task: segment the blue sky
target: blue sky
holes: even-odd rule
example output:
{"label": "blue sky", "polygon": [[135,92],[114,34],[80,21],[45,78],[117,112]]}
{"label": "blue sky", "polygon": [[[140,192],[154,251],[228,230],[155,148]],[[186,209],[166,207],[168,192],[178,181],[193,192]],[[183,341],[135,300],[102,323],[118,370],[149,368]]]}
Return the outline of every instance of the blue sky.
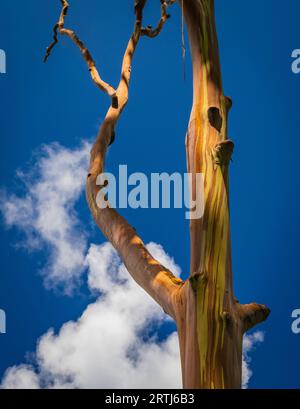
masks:
{"label": "blue sky", "polygon": [[[298,100],[300,77],[291,72],[291,52],[300,46],[297,17],[300,11],[298,0],[290,0],[285,8],[279,0],[249,1],[216,1],[217,19],[225,93],[232,97],[234,104],[230,116],[230,137],[236,143],[231,172],[231,213],[235,294],[241,302],[257,301],[267,304],[272,310],[269,320],[258,329],[265,331],[265,339],[252,355],[251,368],[254,374],[249,384],[250,388],[300,388],[298,349],[300,338],[291,333],[291,312],[300,307],[299,288],[298,228],[299,224],[298,202],[300,194],[297,167],[300,144],[298,134]],[[107,109],[108,101],[93,85],[77,49],[66,39],[60,42],[45,66],[42,61],[45,49],[51,40],[52,27],[60,11],[59,1],[42,1],[20,2],[14,7],[9,0],[2,0],[0,17],[0,47],[7,53],[7,74],[0,76],[2,107],[0,113],[1,135],[1,187],[11,194],[24,195],[24,189],[16,175],[17,169],[30,170],[39,159],[40,147],[56,141],[70,149],[78,147],[82,140],[92,140]],[[177,5],[170,10],[172,16],[160,37],[154,40],[142,39],[135,56],[129,103],[117,128],[116,141],[109,153],[106,170],[116,171],[119,164],[127,164],[130,172],[186,172],[184,139],[190,111],[192,95],[190,61],[186,58],[186,78],[184,82],[181,52],[181,15]],[[29,352],[34,352],[38,338],[51,327],[57,332],[64,322],[76,319],[94,299],[87,287],[85,275],[81,286],[70,298],[58,290],[46,290],[40,273],[47,261],[49,249],[46,245],[33,252],[19,245],[25,238],[19,228],[8,229],[1,223],[1,246],[0,307],[7,312],[7,335],[0,335],[0,378],[8,367],[31,359]],[[104,79],[113,84],[117,84],[122,55],[133,26],[132,1],[100,2],[91,0],[88,7],[75,0],[71,4],[68,26],[73,27],[89,47]],[[151,241],[161,244],[166,252],[172,256],[186,276],[189,268],[189,235],[183,209],[129,210],[121,212],[136,228],[146,243]],[[98,244],[105,242],[103,236],[94,228],[83,195],[76,204],[76,211],[88,235],[88,241]],[[150,1],[144,20],[152,24],[159,16],[159,1]],[[168,332],[171,324],[167,323],[162,330]]]}

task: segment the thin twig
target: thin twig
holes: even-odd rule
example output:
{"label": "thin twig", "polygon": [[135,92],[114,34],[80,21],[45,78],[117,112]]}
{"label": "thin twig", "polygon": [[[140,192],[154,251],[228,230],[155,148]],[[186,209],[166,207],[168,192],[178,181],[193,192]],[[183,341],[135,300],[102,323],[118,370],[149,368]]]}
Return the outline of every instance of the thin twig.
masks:
{"label": "thin twig", "polygon": [[167,1],[165,0],[161,0],[161,17],[156,28],[152,30],[152,26],[149,26],[145,28],[142,28],[141,33],[144,36],[151,37],[149,38],[154,38],[158,36],[162,30],[166,22],[170,17],[170,16],[167,12],[168,7],[173,4],[177,0],[171,0]]}

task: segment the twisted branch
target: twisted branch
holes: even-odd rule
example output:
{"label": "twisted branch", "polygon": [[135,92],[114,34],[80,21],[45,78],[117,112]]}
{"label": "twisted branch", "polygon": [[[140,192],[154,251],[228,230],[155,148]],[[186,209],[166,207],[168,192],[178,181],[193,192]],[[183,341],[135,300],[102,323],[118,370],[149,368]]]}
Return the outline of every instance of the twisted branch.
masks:
{"label": "twisted branch", "polygon": [[44,59],[44,63],[46,63],[53,49],[58,42],[58,34],[64,36],[68,36],[79,49],[87,65],[92,79],[96,86],[103,91],[112,98],[112,105],[117,106],[118,102],[116,96],[116,90],[106,82],[102,80],[96,67],[96,65],[89,51],[84,44],[78,37],[73,30],[65,28],[65,19],[67,15],[69,8],[69,4],[67,0],[61,0],[62,5],[62,9],[58,23],[56,23],[53,29],[54,34],[53,37],[53,41],[47,49]]}
{"label": "twisted branch", "polygon": [[165,0],[161,0],[161,17],[156,28],[152,30],[152,26],[149,26],[145,28],[142,28],[141,32],[143,36],[147,36],[151,38],[154,38],[158,36],[162,30],[166,22],[170,17],[170,16],[167,12],[168,7],[176,2],[176,0],[168,0],[170,1]]}
{"label": "twisted branch", "polygon": [[[97,177],[104,172],[104,162],[108,146],[113,142],[115,135],[115,128],[121,114],[127,103],[131,73],[132,60],[142,32],[143,11],[147,0],[135,0],[135,20],[134,31],[130,38],[123,57],[120,80],[116,90],[101,80],[92,58],[88,50],[72,30],[63,28],[69,5],[66,0],[60,0],[63,6],[59,21],[54,27],[54,40],[46,51],[45,61],[58,41],[58,33],[69,36],[80,50],[88,66],[93,80],[97,86],[113,98],[113,102],[108,110],[91,151],[90,163],[86,188],[86,195],[89,206],[96,223],[104,235],[116,249],[132,277],[159,303],[166,313],[175,318],[175,311],[176,297],[184,282],[177,278],[167,269],[151,256],[141,239],[137,234],[134,228],[114,209],[109,207],[102,209],[97,205],[97,196],[103,186],[97,185]],[[163,3],[171,4],[176,1],[171,0]]]}
{"label": "twisted branch", "polygon": [[115,133],[115,128],[121,114],[127,103],[131,74],[131,67],[134,54],[142,33],[143,10],[147,0],[136,0],[135,5],[135,12],[136,18],[134,31],[129,41],[123,58],[120,81],[116,93],[119,103],[118,108],[110,107],[101,127],[96,141],[92,149],[91,154],[90,165],[86,189],[87,200],[92,214],[96,223],[104,235],[112,244],[118,252],[128,270],[131,275],[140,286],[159,303],[166,313],[175,318],[175,308],[177,295],[183,284],[183,281],[177,278],[167,269],[151,256],[143,242],[134,229],[115,209],[107,207],[101,210],[97,204],[97,196],[103,186],[97,186],[97,176],[103,173],[105,157],[108,146],[112,143]]}

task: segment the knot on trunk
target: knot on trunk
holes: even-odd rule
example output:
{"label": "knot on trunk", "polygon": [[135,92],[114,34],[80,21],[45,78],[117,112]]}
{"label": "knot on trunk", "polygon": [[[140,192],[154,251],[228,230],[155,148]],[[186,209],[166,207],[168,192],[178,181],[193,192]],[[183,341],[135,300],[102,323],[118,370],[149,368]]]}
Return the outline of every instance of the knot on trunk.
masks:
{"label": "knot on trunk", "polygon": [[266,320],[270,313],[270,309],[266,306],[262,304],[252,303],[251,304],[247,304],[243,305],[240,306],[241,316],[241,320],[242,318],[244,332],[248,331],[249,330],[258,324]]}
{"label": "knot on trunk", "polygon": [[232,99],[230,97],[226,96],[224,96],[226,110],[227,112],[228,113],[232,107],[233,103]]}
{"label": "knot on trunk", "polygon": [[207,275],[205,272],[200,272],[202,273],[196,273],[192,275],[189,277],[189,281],[194,292],[196,292],[198,288],[200,283],[204,284],[203,285],[207,284],[208,280]]}
{"label": "knot on trunk", "polygon": [[228,165],[232,155],[234,148],[234,143],[230,140],[225,140],[215,145],[215,146],[212,151],[212,155],[214,163],[221,166]]}

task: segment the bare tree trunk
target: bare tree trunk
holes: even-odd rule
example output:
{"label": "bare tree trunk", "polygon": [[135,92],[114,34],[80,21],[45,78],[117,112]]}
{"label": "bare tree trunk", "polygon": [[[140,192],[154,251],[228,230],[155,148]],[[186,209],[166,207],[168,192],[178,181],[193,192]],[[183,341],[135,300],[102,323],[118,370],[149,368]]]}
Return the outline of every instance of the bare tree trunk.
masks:
{"label": "bare tree trunk", "polygon": [[[204,176],[204,194],[205,210],[202,219],[191,220],[190,226],[191,246],[191,276],[182,289],[176,313],[176,320],[179,332],[184,388],[241,388],[242,338],[246,329],[267,316],[268,310],[262,305],[240,306],[233,296],[229,212],[229,196],[228,169],[234,144],[227,138],[227,122],[228,112],[231,106],[231,100],[223,95],[217,36],[215,23],[214,0],[180,0],[188,30],[193,69],[193,103],[186,140],[188,171],[194,175],[201,172]],[[193,199],[196,199],[196,179],[194,176],[192,189]]]}
{"label": "bare tree trunk", "polygon": [[191,220],[190,228],[191,242],[191,274],[186,283],[179,279],[152,257],[135,231],[117,211],[111,208],[101,209],[97,206],[97,196],[101,189],[96,183],[97,176],[104,171],[104,163],[107,147],[114,141],[116,125],[127,102],[132,60],[141,36],[156,37],[161,31],[168,17],[167,9],[176,0],[161,0],[161,19],[155,29],[142,27],[143,11],[147,0],[135,0],[135,10],[136,20],[134,30],[124,54],[119,86],[115,89],[101,79],[90,53],[74,32],[64,27],[69,4],[66,0],[61,0],[63,8],[59,21],[54,28],[54,41],[47,50],[46,60],[58,40],[58,33],[69,37],[76,44],[87,64],[93,81],[103,91],[110,96],[112,101],[93,147],[87,181],[87,198],[92,215],[102,232],[118,251],[132,277],[149,293],[176,322],[179,336],[183,383],[184,388],[241,388],[242,340],[244,332],[268,317],[269,309],[263,305],[256,304],[240,305],[234,298],[232,284],[232,274],[229,211],[228,169],[234,144],[227,138],[227,117],[232,101],[223,95],[217,36],[215,27],[214,0],[180,0],[188,30],[193,68],[193,82],[194,92],[193,103],[186,140],[188,171],[193,174],[192,195],[196,200],[196,173],[204,174],[204,194],[205,210],[202,219]]}

